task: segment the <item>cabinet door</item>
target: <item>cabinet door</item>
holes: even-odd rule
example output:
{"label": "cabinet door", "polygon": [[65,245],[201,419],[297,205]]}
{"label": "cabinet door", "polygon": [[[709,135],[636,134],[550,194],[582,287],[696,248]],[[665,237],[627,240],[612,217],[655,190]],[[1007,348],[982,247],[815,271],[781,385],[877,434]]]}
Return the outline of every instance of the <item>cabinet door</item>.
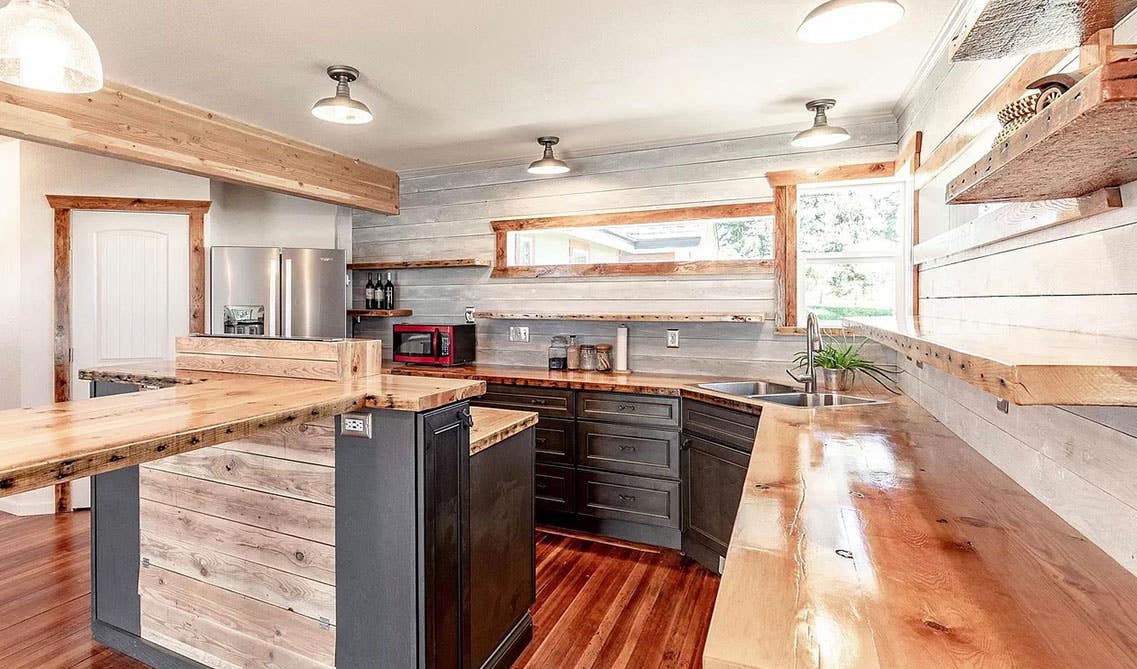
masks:
{"label": "cabinet door", "polygon": [[575,460],[575,447],[576,433],[574,421],[553,418],[541,417],[535,428],[535,440],[536,460],[540,463],[550,463],[566,465],[572,465]]}
{"label": "cabinet door", "polygon": [[565,467],[553,465],[537,464],[535,478],[535,505],[538,510],[566,513],[573,513],[576,507],[575,470],[571,467]]}
{"label": "cabinet door", "polygon": [[722,556],[725,556],[746,477],[749,455],[745,453],[696,437],[684,434],[682,460],[683,479],[682,485],[684,529],[683,538],[685,548],[689,541],[694,541]]}

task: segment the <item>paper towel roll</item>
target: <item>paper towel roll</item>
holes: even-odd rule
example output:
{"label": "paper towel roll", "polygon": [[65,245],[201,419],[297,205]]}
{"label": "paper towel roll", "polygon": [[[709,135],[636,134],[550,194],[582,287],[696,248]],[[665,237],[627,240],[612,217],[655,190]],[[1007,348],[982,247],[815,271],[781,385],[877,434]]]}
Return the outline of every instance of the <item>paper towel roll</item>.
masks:
{"label": "paper towel roll", "polygon": [[615,348],[615,352],[614,371],[628,371],[628,328],[623,325],[619,325],[617,329],[617,334]]}

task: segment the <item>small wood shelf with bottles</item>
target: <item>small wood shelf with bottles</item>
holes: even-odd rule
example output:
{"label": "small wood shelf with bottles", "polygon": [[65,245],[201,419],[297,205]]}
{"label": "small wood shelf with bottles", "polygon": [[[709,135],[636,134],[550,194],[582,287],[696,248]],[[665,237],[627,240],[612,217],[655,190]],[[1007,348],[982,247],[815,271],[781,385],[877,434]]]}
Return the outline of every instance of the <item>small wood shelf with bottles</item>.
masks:
{"label": "small wood shelf with bottles", "polygon": [[395,270],[402,269],[458,268],[465,267],[492,267],[492,260],[485,258],[476,258],[431,259],[396,261],[375,261],[355,262],[346,264],[349,270],[360,271]]}
{"label": "small wood shelf with bottles", "polygon": [[381,318],[410,316],[414,313],[409,309],[347,309],[347,315],[353,317],[366,317]]}

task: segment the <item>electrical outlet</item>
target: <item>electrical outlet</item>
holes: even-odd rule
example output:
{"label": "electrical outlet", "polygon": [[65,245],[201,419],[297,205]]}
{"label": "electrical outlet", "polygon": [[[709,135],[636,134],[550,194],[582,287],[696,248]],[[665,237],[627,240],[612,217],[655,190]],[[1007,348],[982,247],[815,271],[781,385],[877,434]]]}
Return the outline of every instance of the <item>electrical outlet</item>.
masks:
{"label": "electrical outlet", "polygon": [[667,329],[667,339],[666,346],[669,348],[680,348],[680,338],[678,329]]}
{"label": "electrical outlet", "polygon": [[342,415],[340,433],[343,436],[366,438],[370,439],[372,435],[372,417],[370,413],[348,413]]}
{"label": "electrical outlet", "polygon": [[511,326],[509,329],[509,340],[512,342],[530,342],[530,328],[527,326]]}

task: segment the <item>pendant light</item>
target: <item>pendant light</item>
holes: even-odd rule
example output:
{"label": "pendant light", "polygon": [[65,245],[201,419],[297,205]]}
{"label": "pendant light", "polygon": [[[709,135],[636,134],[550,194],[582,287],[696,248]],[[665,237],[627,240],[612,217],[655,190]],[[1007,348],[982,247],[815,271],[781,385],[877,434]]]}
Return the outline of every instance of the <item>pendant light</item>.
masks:
{"label": "pendant light", "polygon": [[67,0],[11,0],[0,11],[0,81],[23,87],[59,93],[90,93],[103,88],[103,72],[100,56],[93,40],[74,19],[69,11]]}
{"label": "pendant light", "polygon": [[330,78],[337,82],[335,96],[321,99],[313,105],[311,112],[315,117],[325,121],[339,124],[354,125],[366,124],[373,120],[373,114],[365,104],[350,97],[349,84],[358,78],[359,72],[356,68],[344,65],[335,65],[327,68],[327,73]]}
{"label": "pendant light", "polygon": [[544,152],[542,158],[530,164],[527,170],[529,174],[542,175],[550,175],[563,174],[570,171],[569,166],[564,162],[555,158],[552,147],[559,143],[559,138],[555,136],[542,136],[537,139],[538,143],[544,146]]}
{"label": "pendant light", "polygon": [[812,127],[797,134],[791,141],[792,146],[802,148],[815,148],[831,146],[844,142],[850,139],[848,131],[841,127],[828,125],[826,111],[836,106],[836,99],[818,99],[806,103],[806,108],[815,113],[814,123]]}
{"label": "pendant light", "polygon": [[884,30],[898,22],[905,13],[904,7],[895,0],[830,0],[818,6],[809,13],[799,27],[797,33],[800,40],[813,43],[833,43],[850,41],[860,39]]}

